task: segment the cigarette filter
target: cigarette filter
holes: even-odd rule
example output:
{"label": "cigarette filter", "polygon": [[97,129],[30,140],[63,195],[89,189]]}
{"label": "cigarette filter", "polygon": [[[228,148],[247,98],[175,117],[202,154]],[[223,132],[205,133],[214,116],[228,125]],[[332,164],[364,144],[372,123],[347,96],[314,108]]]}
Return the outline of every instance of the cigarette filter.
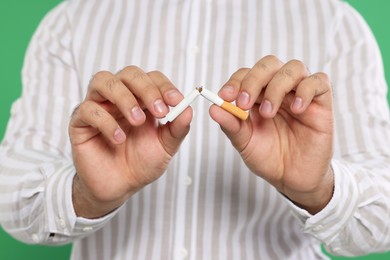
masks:
{"label": "cigarette filter", "polygon": [[229,102],[225,101],[216,94],[202,87],[198,88],[198,89],[201,95],[207,99],[211,102],[222,108],[235,116],[243,120],[245,120],[248,118],[249,114],[248,112],[241,109],[233,104]]}
{"label": "cigarette filter", "polygon": [[163,118],[162,118],[159,120],[161,124],[166,124],[167,122],[171,122],[179,116],[187,107],[191,105],[191,104],[200,94],[199,90],[198,89],[194,89],[193,91],[186,96],[184,98],[181,102],[171,109],[169,113]]}

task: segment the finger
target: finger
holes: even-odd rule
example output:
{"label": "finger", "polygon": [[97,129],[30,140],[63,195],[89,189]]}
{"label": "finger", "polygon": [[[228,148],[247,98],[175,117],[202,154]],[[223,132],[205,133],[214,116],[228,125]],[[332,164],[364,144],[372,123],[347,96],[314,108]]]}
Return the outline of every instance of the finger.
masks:
{"label": "finger", "polygon": [[193,114],[192,109],[193,108],[189,107],[182,112],[175,120],[166,125],[162,126],[162,142],[166,151],[172,156],[176,153],[180,145],[188,133],[190,129],[190,124]]}
{"label": "finger", "polygon": [[[92,101],[85,101],[76,109],[72,115],[70,126],[70,135],[73,142],[79,144],[87,141],[96,135],[100,133],[113,143],[116,144],[120,144],[124,142],[126,138],[125,134],[116,121],[109,113],[98,104]],[[71,134],[78,129],[84,132],[80,134]],[[89,131],[88,127],[91,127],[97,131]]]}
{"label": "finger", "polygon": [[[252,135],[251,133],[250,120],[244,121],[241,120],[217,106],[212,104],[209,111],[211,118],[219,124],[222,130],[230,140],[232,144],[238,151],[242,151],[249,141]],[[254,114],[250,114],[250,117],[255,117],[256,113]]]}
{"label": "finger", "polygon": [[219,107],[215,105],[210,106],[209,112],[211,117],[211,118],[219,124],[226,134],[228,133],[231,135],[233,135],[239,132],[241,126],[240,121],[242,121],[230,113]]}
{"label": "finger", "polygon": [[307,77],[309,73],[305,65],[301,62],[297,60],[292,60],[285,64],[272,78],[264,92],[264,97],[260,106],[260,113],[263,117],[268,118],[274,117],[278,110],[286,95],[290,93],[303,79]]}
{"label": "finger", "polygon": [[162,96],[164,101],[170,106],[175,106],[185,97],[180,92],[174,85],[164,74],[159,71],[154,71],[147,73],[156,86],[158,86],[160,92]]}
{"label": "finger", "polygon": [[130,123],[132,125],[138,125],[142,124],[145,120],[145,115],[134,96],[126,86],[121,82],[119,78],[112,74],[113,73],[103,71],[96,74],[91,81],[88,92],[87,99],[102,103],[102,105],[104,101],[108,101],[115,105],[124,116]]}
{"label": "finger", "polygon": [[237,98],[236,102],[239,107],[245,110],[250,109],[256,101],[263,88],[266,87],[277,71],[282,67],[283,63],[277,58],[275,56],[269,55],[259,60],[254,66],[246,75],[242,80],[241,85],[240,92]]}
{"label": "finger", "polygon": [[237,97],[241,87],[241,83],[242,81],[250,70],[249,68],[241,68],[235,72],[223,86],[218,93],[219,96],[223,99],[229,102],[235,101]]}
{"label": "finger", "polygon": [[142,101],[153,116],[160,118],[166,115],[169,110],[162,97],[160,91],[149,75],[139,68],[135,66],[128,66],[121,71],[117,74],[118,78],[125,84],[134,95]]}
{"label": "finger", "polygon": [[[193,113],[192,108],[188,107],[173,121],[166,125],[162,127],[162,139],[164,147],[169,154],[173,155],[177,150],[179,146],[189,131]],[[180,92],[166,76],[162,73],[158,71],[153,71],[148,73],[147,73],[150,78],[158,88],[164,100],[168,105],[172,106],[176,106],[184,97]]]}
{"label": "finger", "polygon": [[298,114],[304,112],[314,99],[319,105],[326,106],[330,109],[332,108],[332,103],[330,102],[327,94],[331,95],[331,85],[327,74],[319,72],[312,75],[308,77],[301,82],[299,84],[296,89],[294,101],[291,104],[291,111]]}

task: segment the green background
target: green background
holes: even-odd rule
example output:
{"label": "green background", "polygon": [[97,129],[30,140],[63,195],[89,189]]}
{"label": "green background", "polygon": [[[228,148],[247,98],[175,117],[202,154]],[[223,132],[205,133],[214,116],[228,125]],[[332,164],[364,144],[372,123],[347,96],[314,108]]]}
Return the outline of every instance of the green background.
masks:
{"label": "green background", "polygon": [[[0,1],[0,91],[0,139],[3,137],[10,110],[11,104],[20,94],[21,88],[20,72],[26,48],[31,36],[39,22],[48,10],[62,1],[58,0],[13,0],[13,1]],[[389,33],[390,19],[390,0],[348,0],[348,2],[358,10],[366,19],[373,31],[378,41],[383,56],[386,72],[387,83],[390,83],[390,37]],[[69,259],[70,251],[70,246],[54,247],[35,246],[25,245],[15,240],[0,229],[0,259],[8,260],[31,259],[57,259],[55,260]],[[390,259],[390,253],[352,258],[361,260],[386,259]],[[346,259],[341,257],[334,257],[331,259]],[[388,97],[390,102],[390,93]]]}

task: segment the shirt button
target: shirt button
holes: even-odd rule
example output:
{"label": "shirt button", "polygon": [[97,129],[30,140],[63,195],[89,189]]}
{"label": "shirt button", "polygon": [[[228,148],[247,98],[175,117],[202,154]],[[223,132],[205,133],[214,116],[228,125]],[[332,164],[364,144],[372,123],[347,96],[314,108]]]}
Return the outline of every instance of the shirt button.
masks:
{"label": "shirt button", "polygon": [[314,226],[313,231],[319,231],[323,230],[323,225],[319,225],[315,227]]}
{"label": "shirt button", "polygon": [[39,242],[39,236],[37,234],[33,234],[32,236],[32,240],[37,243]]}
{"label": "shirt button", "polygon": [[180,254],[182,258],[186,258],[188,255],[188,250],[186,248],[182,248],[180,252]]}
{"label": "shirt button", "polygon": [[93,230],[93,228],[91,227],[85,227],[82,229],[84,232],[88,232]]}
{"label": "shirt button", "polygon": [[184,184],[187,186],[190,186],[192,183],[192,178],[188,176],[186,176],[184,180]]}
{"label": "shirt button", "polygon": [[200,51],[200,50],[199,46],[195,45],[191,48],[192,53],[194,54],[198,54]]}
{"label": "shirt button", "polygon": [[66,227],[66,224],[64,220],[63,219],[59,219],[58,222],[61,227],[64,228]]}

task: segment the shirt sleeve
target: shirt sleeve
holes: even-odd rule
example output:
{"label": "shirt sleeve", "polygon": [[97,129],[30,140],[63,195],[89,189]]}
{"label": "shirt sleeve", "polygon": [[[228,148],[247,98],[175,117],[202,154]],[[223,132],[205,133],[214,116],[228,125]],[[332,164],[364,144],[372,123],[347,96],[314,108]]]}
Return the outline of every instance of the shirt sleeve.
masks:
{"label": "shirt sleeve", "polygon": [[325,243],[327,250],[336,255],[352,256],[385,251],[390,247],[390,216],[390,124],[389,109],[386,97],[387,86],[385,80],[382,62],[378,46],[369,28],[358,13],[345,4],[338,14],[329,45],[329,60],[326,67],[331,78],[334,91],[336,128],[335,148],[336,152],[332,164],[335,176],[335,187],[333,197],[327,206],[319,213],[312,215],[290,203],[293,212],[302,223],[304,232],[310,234]]}
{"label": "shirt sleeve", "polygon": [[23,89],[21,97],[13,104],[6,134],[0,148],[0,224],[12,236],[26,243],[55,244],[62,244],[71,242],[100,228],[115,215],[115,211],[101,219],[90,220],[77,217],[74,211],[72,201],[72,184],[75,173],[67,131],[70,117],[74,108],[82,99],[76,67],[71,50],[72,41],[71,34],[71,26],[67,19],[66,10],[67,2],[63,2],[46,16],[34,35],[27,51],[22,75]]}

